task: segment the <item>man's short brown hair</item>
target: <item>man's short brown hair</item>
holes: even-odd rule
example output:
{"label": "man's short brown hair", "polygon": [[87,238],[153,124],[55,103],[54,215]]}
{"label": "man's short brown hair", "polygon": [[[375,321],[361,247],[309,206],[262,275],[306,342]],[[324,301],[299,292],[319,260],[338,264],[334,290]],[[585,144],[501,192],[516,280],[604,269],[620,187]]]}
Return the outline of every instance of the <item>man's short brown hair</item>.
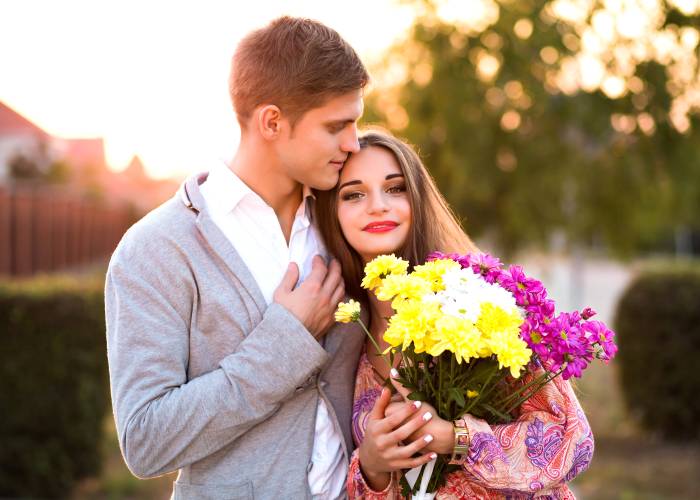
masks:
{"label": "man's short brown hair", "polygon": [[240,42],[233,56],[229,85],[230,93],[239,122],[243,128],[257,106],[264,104],[273,104],[279,107],[287,118],[293,123],[307,111],[321,106],[330,98],[363,88],[369,81],[368,72],[352,47],[334,30],[316,21],[285,16],[275,20],[265,27],[250,33]]}

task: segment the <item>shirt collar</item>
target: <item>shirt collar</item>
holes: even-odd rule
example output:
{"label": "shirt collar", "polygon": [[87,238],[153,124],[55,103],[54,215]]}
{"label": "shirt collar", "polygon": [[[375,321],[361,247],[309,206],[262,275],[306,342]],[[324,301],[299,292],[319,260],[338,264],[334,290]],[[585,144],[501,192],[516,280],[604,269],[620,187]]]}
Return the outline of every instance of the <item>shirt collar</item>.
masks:
{"label": "shirt collar", "polygon": [[[208,192],[207,201],[207,207],[212,214],[217,215],[228,214],[237,207],[240,202],[246,198],[263,205],[269,207],[265,201],[236,175],[225,163],[221,162],[211,169],[205,183]],[[296,216],[309,223],[313,218],[313,207],[316,198],[309,186],[303,185],[303,200],[296,212]]]}

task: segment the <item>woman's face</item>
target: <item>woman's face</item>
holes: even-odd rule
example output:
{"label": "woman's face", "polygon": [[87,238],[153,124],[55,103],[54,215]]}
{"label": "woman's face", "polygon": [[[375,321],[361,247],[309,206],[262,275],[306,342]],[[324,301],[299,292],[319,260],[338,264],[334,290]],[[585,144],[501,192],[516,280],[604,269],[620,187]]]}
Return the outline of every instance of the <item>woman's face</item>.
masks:
{"label": "woman's face", "polygon": [[370,146],[350,156],[340,174],[337,211],[341,229],[350,246],[354,248],[366,263],[378,255],[395,252],[401,248],[407,239],[411,223],[411,210],[404,177],[397,161],[392,153],[382,147]]}

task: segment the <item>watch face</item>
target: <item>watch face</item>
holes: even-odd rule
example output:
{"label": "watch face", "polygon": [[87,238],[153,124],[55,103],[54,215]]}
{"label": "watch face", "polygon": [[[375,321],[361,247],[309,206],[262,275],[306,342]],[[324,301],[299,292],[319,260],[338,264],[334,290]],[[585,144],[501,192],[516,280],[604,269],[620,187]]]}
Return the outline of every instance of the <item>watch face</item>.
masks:
{"label": "watch face", "polygon": [[468,446],[469,444],[469,438],[468,433],[464,432],[459,432],[459,431],[455,434],[457,434],[457,445],[460,446]]}

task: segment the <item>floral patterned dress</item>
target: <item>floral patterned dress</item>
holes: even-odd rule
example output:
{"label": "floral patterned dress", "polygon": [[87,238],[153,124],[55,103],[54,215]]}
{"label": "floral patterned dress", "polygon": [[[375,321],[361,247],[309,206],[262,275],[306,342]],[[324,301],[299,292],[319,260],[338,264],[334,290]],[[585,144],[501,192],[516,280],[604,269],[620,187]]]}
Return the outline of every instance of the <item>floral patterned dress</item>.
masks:
{"label": "floral patterned dress", "polygon": [[[436,500],[471,499],[576,499],[566,484],[589,466],[594,448],[593,436],[583,411],[569,383],[558,376],[522,405],[519,417],[513,423],[489,426],[485,421],[466,415],[465,419],[471,439],[469,454],[463,469],[447,476],[446,484],[437,491]],[[363,438],[368,416],[381,391],[381,380],[363,352],[357,372],[352,420],[353,437],[356,445],[360,444]],[[396,472],[385,491],[373,491],[365,481],[360,469],[358,450],[354,451],[351,461],[347,483],[348,494],[350,499],[383,500],[403,499]]]}

